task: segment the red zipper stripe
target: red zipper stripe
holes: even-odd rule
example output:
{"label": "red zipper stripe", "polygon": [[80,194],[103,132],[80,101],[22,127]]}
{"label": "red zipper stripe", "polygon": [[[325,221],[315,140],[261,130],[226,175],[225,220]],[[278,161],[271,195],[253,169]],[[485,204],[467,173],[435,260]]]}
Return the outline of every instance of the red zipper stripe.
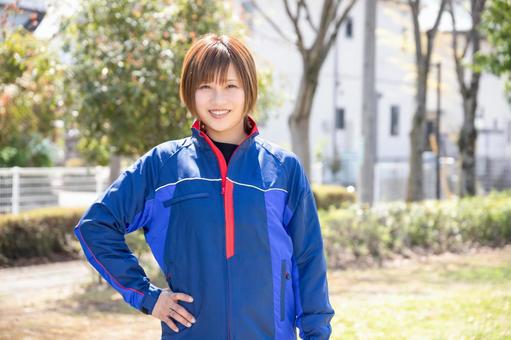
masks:
{"label": "red zipper stripe", "polygon": [[[226,179],[227,176],[228,166],[223,155],[206,133],[200,129],[200,122],[196,119],[192,127],[200,132],[200,136],[204,137],[216,156],[220,169],[222,181],[222,187],[221,191],[224,196],[225,227],[226,239],[226,258],[229,259],[235,254],[235,239],[234,234],[235,230],[234,223],[233,190],[233,183]],[[231,158],[238,149],[241,144],[247,140],[258,131],[257,127],[254,121],[249,117],[249,118],[252,123],[252,129],[250,133],[238,146],[233,152]]]}
{"label": "red zipper stripe", "polygon": [[203,136],[212,149],[216,157],[219,164],[222,182],[222,195],[224,195],[225,191],[226,184],[227,166],[225,159],[222,153],[221,152],[207,135],[202,131],[200,131],[200,135]]}
{"label": "red zipper stripe", "polygon": [[233,196],[233,183],[230,181],[226,181],[225,184],[225,200],[224,200],[226,224],[226,254],[227,260],[234,255],[234,219]]}

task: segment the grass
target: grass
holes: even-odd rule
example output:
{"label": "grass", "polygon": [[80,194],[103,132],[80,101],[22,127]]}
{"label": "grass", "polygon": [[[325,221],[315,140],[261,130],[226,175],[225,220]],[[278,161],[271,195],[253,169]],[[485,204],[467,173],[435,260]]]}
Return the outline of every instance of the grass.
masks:
{"label": "grass", "polygon": [[334,329],[332,339],[511,339],[511,248],[463,256],[445,255],[426,262],[401,265],[388,268],[360,271],[334,272],[329,278],[331,297],[336,313],[332,323]]}
{"label": "grass", "polygon": [[[390,264],[383,268],[362,270],[333,271],[329,272],[330,299],[336,313],[332,321],[333,330],[332,339],[511,339],[511,246],[505,248],[460,255],[447,254],[426,259]],[[27,296],[11,296],[0,293],[0,339],[88,339],[93,338],[116,339],[158,339],[161,333],[159,320],[142,314],[128,306],[112,288],[95,284],[96,276],[87,274],[87,269],[68,279],[65,286],[48,285],[46,289],[36,290],[45,278],[41,273],[34,282],[34,288],[25,287],[30,278],[22,284],[27,291]],[[149,276],[161,279],[153,270],[148,269]],[[5,279],[0,271],[0,280]]]}

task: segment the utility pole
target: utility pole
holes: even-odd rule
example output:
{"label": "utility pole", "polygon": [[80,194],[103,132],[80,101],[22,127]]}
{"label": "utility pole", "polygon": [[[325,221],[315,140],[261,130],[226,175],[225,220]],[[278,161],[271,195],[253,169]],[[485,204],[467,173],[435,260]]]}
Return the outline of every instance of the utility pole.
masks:
{"label": "utility pole", "polygon": [[440,162],[441,152],[440,126],[441,122],[441,62],[436,63],[437,71],[437,106],[435,130],[435,137],[437,146],[436,163],[436,197],[439,201],[441,198],[441,189],[440,180],[441,166]]}
{"label": "utility pole", "polygon": [[[331,162],[338,162],[339,156],[338,152],[337,139],[337,109],[338,111],[337,102],[339,84],[338,67],[338,59],[339,57],[337,39],[334,43],[334,69],[333,71],[334,75],[333,98],[333,121],[332,128],[333,126],[332,133],[332,157]],[[337,173],[332,171],[334,182]],[[333,169],[336,165],[332,166],[329,169]]]}
{"label": "utility pole", "polygon": [[375,86],[375,69],[376,39],[375,35],[376,23],[376,0],[365,0],[365,20],[363,70],[362,99],[362,134],[363,160],[359,172],[359,178],[358,185],[360,189],[358,197],[359,202],[371,205],[374,203],[374,184],[376,157],[377,131],[377,117],[376,113],[377,97]]}

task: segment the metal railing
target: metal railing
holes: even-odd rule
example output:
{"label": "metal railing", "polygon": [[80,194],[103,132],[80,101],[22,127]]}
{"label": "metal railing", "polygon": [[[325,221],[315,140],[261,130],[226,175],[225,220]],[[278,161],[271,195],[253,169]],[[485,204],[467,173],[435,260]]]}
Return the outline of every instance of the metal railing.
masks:
{"label": "metal railing", "polygon": [[109,176],[109,167],[94,167],[72,168],[59,167],[45,168],[29,168],[13,167],[11,168],[0,168],[0,213],[11,213],[16,214],[20,212],[42,207],[53,206],[73,207],[86,206],[93,202],[107,187]]}

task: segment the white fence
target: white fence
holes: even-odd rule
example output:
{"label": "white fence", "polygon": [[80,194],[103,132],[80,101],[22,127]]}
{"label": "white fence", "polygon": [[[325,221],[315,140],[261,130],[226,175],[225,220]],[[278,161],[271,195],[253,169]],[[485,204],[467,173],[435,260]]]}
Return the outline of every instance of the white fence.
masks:
{"label": "white fence", "polygon": [[50,168],[26,168],[14,167],[12,168],[0,168],[0,213],[17,213],[31,209],[50,206],[73,207],[87,206],[93,202],[107,187],[109,176],[109,168],[105,167],[75,168],[54,167]]}
{"label": "white fence", "polygon": [[[402,200],[406,197],[406,191],[409,167],[408,162],[381,162],[376,164],[375,179],[375,202]],[[476,190],[477,194],[486,194],[493,190],[501,191],[511,188],[511,160],[507,159],[492,159],[478,158],[476,165]],[[440,157],[440,178],[441,198],[450,198],[458,195],[460,183],[460,168],[459,161],[451,157]],[[423,188],[424,198],[433,200],[436,196],[436,185],[435,156],[429,155],[423,159]]]}
{"label": "white fence", "polygon": [[[405,199],[406,195],[409,167],[408,162],[380,162],[376,164],[375,175],[375,202],[401,201]],[[457,171],[458,167],[453,158],[449,157],[440,157],[440,178],[441,198],[445,199],[457,194],[458,190],[459,182]],[[432,199],[436,198],[436,161],[434,157],[423,158],[423,194],[425,199]]]}
{"label": "white fence", "polygon": [[[405,199],[407,186],[409,167],[408,159],[401,160],[379,160],[375,165],[374,192],[374,202],[401,201]],[[511,159],[490,159],[478,156],[476,163],[476,188],[478,194],[485,194],[493,190],[499,191],[511,188]],[[313,180],[317,183],[339,184],[347,186],[352,185],[356,186],[356,182],[360,160],[352,154],[341,156],[341,169],[335,177],[330,173],[327,165],[318,163],[313,166]],[[458,160],[452,157],[440,157],[440,181],[441,198],[447,199],[458,195],[460,182],[460,165]],[[423,157],[423,193],[425,199],[436,199],[436,156],[430,152],[424,152]]]}

